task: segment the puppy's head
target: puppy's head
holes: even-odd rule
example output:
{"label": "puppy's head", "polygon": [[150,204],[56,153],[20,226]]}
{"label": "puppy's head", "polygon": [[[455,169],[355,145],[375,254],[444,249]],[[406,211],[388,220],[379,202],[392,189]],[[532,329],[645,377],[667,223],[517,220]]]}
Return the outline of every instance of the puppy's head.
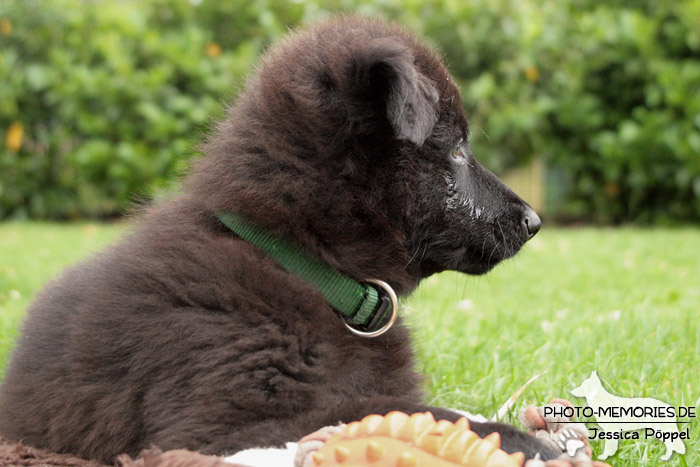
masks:
{"label": "puppy's head", "polygon": [[218,126],[203,150],[206,154],[190,177],[190,192],[212,212],[234,211],[278,234],[292,239],[339,269],[359,279],[373,277],[386,280],[402,292],[408,292],[423,277],[447,268],[479,275],[515,253],[539,228],[540,221],[530,207],[477,162],[468,145],[469,126],[461,108],[460,93],[437,56],[399,27],[368,19],[341,17],[290,36],[268,52],[225,119]]}

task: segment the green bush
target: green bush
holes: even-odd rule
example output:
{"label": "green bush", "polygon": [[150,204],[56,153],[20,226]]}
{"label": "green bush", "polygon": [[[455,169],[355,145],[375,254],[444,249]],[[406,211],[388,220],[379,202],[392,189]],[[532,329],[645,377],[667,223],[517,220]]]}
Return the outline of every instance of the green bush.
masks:
{"label": "green bush", "polygon": [[[208,120],[221,112],[221,98],[231,94],[259,52],[260,41],[246,41],[228,49],[216,43],[212,32],[194,21],[194,8],[188,1],[119,1],[87,2],[80,0],[43,1],[17,0],[4,7],[0,16],[11,24],[11,31],[3,36],[0,60],[0,129],[18,122],[23,125],[25,137],[18,152],[4,146],[0,159],[0,217],[38,217],[71,218],[82,216],[110,216],[120,213],[130,205],[133,196],[146,198],[173,179],[193,152],[193,143],[206,127]],[[244,2],[228,2],[243,8]]]}
{"label": "green bush", "polygon": [[[174,181],[196,151],[195,143],[211,118],[220,115],[222,100],[233,96],[263,48],[295,24],[310,22],[340,10],[395,19],[425,36],[441,50],[460,85],[472,126],[475,154],[497,173],[537,156],[546,160],[556,184],[557,202],[549,214],[607,222],[660,222],[700,220],[700,22],[700,0],[652,1],[624,1],[562,0],[556,3],[533,0],[390,0],[376,1],[362,0],[289,2],[234,0],[99,0],[11,0],[0,7],[0,53],[0,132],[5,132],[6,143],[0,150],[0,217],[51,217],[110,216],[124,212],[135,196],[148,199]],[[13,151],[11,126],[20,123],[25,131],[20,149]]]}
{"label": "green bush", "polygon": [[569,216],[587,217],[606,222],[658,222],[700,220],[700,22],[700,1],[637,2],[636,8],[602,4],[571,14],[573,26],[567,32],[566,48],[560,53],[549,47],[538,50],[547,70],[540,85],[547,87],[552,106],[546,116],[547,130],[538,150],[551,159],[551,165],[566,173],[571,182],[566,204],[561,206]]}

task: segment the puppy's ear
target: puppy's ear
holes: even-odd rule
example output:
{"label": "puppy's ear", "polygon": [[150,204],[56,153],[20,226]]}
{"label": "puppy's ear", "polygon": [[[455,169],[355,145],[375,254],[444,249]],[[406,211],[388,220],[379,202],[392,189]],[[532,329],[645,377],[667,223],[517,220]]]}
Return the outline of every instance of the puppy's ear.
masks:
{"label": "puppy's ear", "polygon": [[360,96],[370,100],[373,106],[379,106],[381,112],[384,112],[397,137],[421,145],[430,134],[438,118],[437,105],[439,94],[433,82],[417,70],[411,50],[397,39],[389,37],[372,40],[354,55],[350,68],[350,82],[355,83]]}

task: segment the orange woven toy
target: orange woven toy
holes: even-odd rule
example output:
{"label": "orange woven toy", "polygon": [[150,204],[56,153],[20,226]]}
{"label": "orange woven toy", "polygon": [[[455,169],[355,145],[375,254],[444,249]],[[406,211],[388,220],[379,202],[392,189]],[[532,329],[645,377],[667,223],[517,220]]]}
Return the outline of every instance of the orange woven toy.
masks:
{"label": "orange woven toy", "polygon": [[333,436],[317,451],[311,454],[313,465],[320,467],[333,466],[364,466],[368,465],[386,467],[418,467],[422,466],[439,467],[457,466],[490,467],[522,467],[525,455],[521,453],[508,454],[500,448],[500,436],[494,433],[482,439],[470,429],[467,419],[463,418],[454,423],[443,420],[436,422],[431,413],[417,413],[410,416],[400,412],[391,412],[385,416],[371,415],[358,422],[350,423]]}

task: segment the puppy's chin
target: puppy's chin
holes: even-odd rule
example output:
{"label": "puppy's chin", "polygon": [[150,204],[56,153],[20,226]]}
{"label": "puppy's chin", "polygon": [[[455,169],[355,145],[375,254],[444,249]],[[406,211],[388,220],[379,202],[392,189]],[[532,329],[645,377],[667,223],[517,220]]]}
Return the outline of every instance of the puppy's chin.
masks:
{"label": "puppy's chin", "polygon": [[517,245],[512,245],[507,248],[500,247],[496,247],[489,256],[476,259],[472,257],[466,256],[461,259],[454,268],[451,269],[471,275],[482,275],[487,273],[493,269],[502,262],[512,257],[518,253],[523,246],[519,244]]}
{"label": "puppy's chin", "polygon": [[486,274],[503,261],[517,254],[523,245],[519,243],[506,248],[495,246],[491,247],[490,253],[482,255],[480,250],[478,255],[466,248],[461,248],[455,251],[445,255],[444,261],[427,260],[421,264],[422,277],[426,277],[439,272],[446,271],[454,271],[476,276]]}
{"label": "puppy's chin", "polygon": [[481,260],[475,260],[472,258],[462,258],[454,267],[448,268],[450,269],[459,272],[471,275],[482,275],[487,273],[490,271],[502,261],[502,258],[492,258],[488,261]]}
{"label": "puppy's chin", "polygon": [[447,266],[428,261],[421,265],[421,276],[424,278],[443,271],[454,271],[476,276],[485,274],[493,269],[501,260],[491,261],[490,263],[486,263],[461,260],[452,265]]}
{"label": "puppy's chin", "polygon": [[485,274],[493,269],[500,261],[499,261],[488,264],[467,264],[456,269],[457,271],[471,275],[481,275]]}

